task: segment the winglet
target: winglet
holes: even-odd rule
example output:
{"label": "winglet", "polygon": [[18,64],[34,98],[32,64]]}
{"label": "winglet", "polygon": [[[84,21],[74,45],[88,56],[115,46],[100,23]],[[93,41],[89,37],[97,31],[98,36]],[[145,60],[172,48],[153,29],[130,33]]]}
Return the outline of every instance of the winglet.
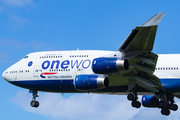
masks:
{"label": "winglet", "polygon": [[158,13],[150,19],[142,25],[140,26],[142,27],[153,26],[157,26],[161,20],[165,13]]}

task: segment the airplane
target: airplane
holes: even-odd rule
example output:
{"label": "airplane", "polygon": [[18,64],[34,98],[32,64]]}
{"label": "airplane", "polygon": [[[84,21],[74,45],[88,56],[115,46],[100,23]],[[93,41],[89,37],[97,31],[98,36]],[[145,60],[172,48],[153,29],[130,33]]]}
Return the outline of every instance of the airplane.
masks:
{"label": "airplane", "polygon": [[[174,100],[174,97],[180,98],[180,62],[177,60],[180,58],[180,54],[162,54],[158,55],[152,52],[157,29],[158,25],[165,13],[158,13],[143,24],[138,26],[130,32],[128,36],[116,51],[92,50],[57,51],[47,51],[30,53],[22,59],[7,69],[2,73],[2,77],[11,84],[27,89],[32,93],[33,97],[30,103],[31,106],[36,108],[40,105],[36,99],[38,97],[38,91],[62,93],[90,93],[99,94],[122,95],[127,95],[127,99],[131,102],[132,107],[136,108],[140,108],[141,104],[145,107],[161,109],[161,114],[168,116],[170,111],[177,111],[178,107]],[[138,101],[138,95],[142,95],[142,102]]]}

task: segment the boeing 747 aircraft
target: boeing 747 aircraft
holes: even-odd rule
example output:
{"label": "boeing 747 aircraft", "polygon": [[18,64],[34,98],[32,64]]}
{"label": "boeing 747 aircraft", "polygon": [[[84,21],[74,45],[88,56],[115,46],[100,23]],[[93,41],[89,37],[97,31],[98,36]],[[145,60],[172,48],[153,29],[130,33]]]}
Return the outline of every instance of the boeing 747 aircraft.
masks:
{"label": "boeing 747 aircraft", "polygon": [[5,80],[14,85],[28,89],[33,95],[32,101],[30,103],[31,106],[36,108],[40,105],[36,99],[38,91],[65,93],[90,93],[103,94],[126,95],[128,100],[132,101],[131,105],[136,108],[140,108],[141,104],[138,100],[138,95],[142,95],[142,104],[144,107],[156,108],[160,108],[163,115],[169,115],[170,111],[176,111],[179,107],[175,104],[174,97],[180,98],[180,61],[179,63],[180,54],[170,54],[158,55],[152,52],[157,28],[159,23],[164,15],[164,13],[158,13],[146,22],[132,30],[121,46],[115,51],[84,50],[70,51],[51,51],[30,53],[22,59],[4,71],[2,75]]}

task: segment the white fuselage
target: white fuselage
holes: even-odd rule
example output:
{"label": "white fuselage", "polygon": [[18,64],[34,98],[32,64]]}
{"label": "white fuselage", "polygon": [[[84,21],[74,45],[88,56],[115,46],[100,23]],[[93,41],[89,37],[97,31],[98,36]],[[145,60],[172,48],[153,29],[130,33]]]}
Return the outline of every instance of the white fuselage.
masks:
{"label": "white fuselage", "polygon": [[[74,88],[73,81],[77,75],[88,74],[88,75],[95,74],[91,69],[93,59],[101,57],[114,57],[121,58],[122,56],[120,52],[116,51],[95,51],[88,50],[90,51],[59,51],[37,52],[28,54],[27,56],[4,71],[3,76],[4,79],[13,84],[24,88],[31,89],[36,89],[41,91],[58,92],[80,92]],[[169,54],[167,55],[159,55],[158,61],[156,66],[155,75],[160,78],[161,82],[165,81],[167,82],[163,83],[167,88],[167,83],[171,82],[173,83],[174,81],[179,84],[180,78],[180,62],[178,62],[180,59],[180,54]],[[110,81],[109,86],[113,88],[104,90],[99,92],[123,92],[127,91],[128,81],[127,79],[119,74],[114,74],[109,77]],[[118,88],[121,87],[121,89]]]}
{"label": "white fuselage", "polygon": [[154,74],[161,79],[165,79],[169,78],[171,79],[176,78],[180,78],[180,61],[179,63],[180,58],[180,54],[160,54],[158,58],[158,61],[156,67],[156,72],[155,70]]}
{"label": "white fuselage", "polygon": [[[51,51],[49,52],[37,52],[28,54],[27,56],[7,69],[3,74],[8,81],[19,81],[38,80],[44,80],[48,79],[49,80],[51,79],[50,77],[42,78],[40,76],[41,73],[48,72],[57,72],[56,76],[62,77],[64,76],[63,80],[67,79],[69,77],[68,76],[73,79],[74,79],[76,75],[83,74],[93,74],[93,72],[91,68],[92,61],[93,59],[98,57],[109,56],[112,54],[119,54],[119,52],[103,51]],[[59,79],[58,77],[52,77],[52,79]],[[32,65],[27,65],[30,64]]]}

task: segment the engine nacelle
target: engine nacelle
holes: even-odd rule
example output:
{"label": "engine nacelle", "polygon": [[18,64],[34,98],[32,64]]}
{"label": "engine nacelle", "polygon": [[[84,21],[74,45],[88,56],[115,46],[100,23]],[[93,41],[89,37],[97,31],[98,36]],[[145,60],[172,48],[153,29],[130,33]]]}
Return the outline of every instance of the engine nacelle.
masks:
{"label": "engine nacelle", "polygon": [[143,95],[142,98],[142,105],[145,107],[158,107],[159,100],[153,95]]}
{"label": "engine nacelle", "polygon": [[109,83],[109,79],[106,77],[95,75],[77,75],[74,81],[74,85],[77,90],[87,91],[100,89],[103,88],[108,87]]}
{"label": "engine nacelle", "polygon": [[106,74],[120,71],[127,70],[129,68],[129,64],[128,60],[123,60],[116,58],[97,58],[93,60],[92,65],[92,69],[94,73],[99,74]]}

